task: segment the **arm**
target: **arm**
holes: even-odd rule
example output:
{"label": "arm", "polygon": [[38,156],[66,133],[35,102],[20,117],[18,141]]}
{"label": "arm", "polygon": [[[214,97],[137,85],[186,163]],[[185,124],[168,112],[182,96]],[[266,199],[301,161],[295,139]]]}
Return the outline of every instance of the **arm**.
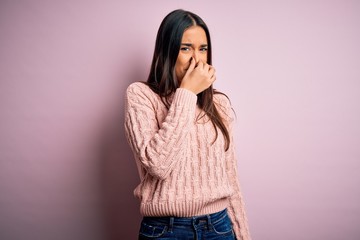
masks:
{"label": "arm", "polygon": [[224,154],[226,154],[226,166],[229,180],[233,190],[233,193],[229,200],[229,205],[228,209],[227,209],[233,225],[234,231],[238,240],[251,240],[249,229],[248,222],[245,210],[245,206],[242,195],[240,187],[239,178],[237,168],[237,162],[235,154],[235,150],[233,134],[233,130],[234,118],[230,102],[224,95],[218,95],[220,103],[218,107],[219,110],[224,119],[228,123],[228,127],[230,138],[230,145],[228,151]]}
{"label": "arm", "polygon": [[226,154],[227,170],[231,184],[234,192],[230,199],[230,204],[228,208],[228,212],[233,224],[235,234],[238,240],[251,240],[249,229],[248,222],[245,210],[245,204],[241,192],[237,170],[237,166],[236,162],[235,153],[233,142],[233,138],[231,136],[231,141],[229,149]]}
{"label": "arm", "polygon": [[183,141],[189,132],[194,120],[196,106],[197,96],[188,90],[179,88],[175,93],[173,100],[164,121],[159,128],[156,117],[156,113],[152,102],[156,97],[147,86],[141,83],[130,84],[127,90],[126,96],[125,130],[127,139],[134,153],[140,161],[140,164],[153,176],[160,179],[164,179],[170,174],[180,157]]}

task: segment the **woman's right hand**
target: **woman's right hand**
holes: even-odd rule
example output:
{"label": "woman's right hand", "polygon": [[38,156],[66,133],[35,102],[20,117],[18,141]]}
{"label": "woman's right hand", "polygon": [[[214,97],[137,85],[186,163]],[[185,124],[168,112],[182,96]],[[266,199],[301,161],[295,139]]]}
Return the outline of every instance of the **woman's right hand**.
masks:
{"label": "woman's right hand", "polygon": [[180,87],[180,88],[184,88],[193,92],[196,94],[200,93],[210,87],[212,84],[216,79],[215,73],[215,69],[210,65],[206,63],[199,61],[197,65],[196,64],[194,58],[192,58],[189,67],[184,76],[181,82]]}

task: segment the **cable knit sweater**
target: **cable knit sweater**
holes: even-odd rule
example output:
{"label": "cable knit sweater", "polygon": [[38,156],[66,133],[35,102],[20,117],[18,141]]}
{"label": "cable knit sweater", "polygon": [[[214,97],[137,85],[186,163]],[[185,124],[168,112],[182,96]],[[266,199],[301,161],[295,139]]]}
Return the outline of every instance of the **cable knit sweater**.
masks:
{"label": "cable knit sweater", "polygon": [[208,117],[198,118],[202,113],[196,104],[197,96],[189,90],[178,88],[172,97],[170,108],[166,108],[159,96],[150,89],[146,84],[138,82],[130,85],[127,90],[126,97],[125,130],[127,139],[133,151],[141,181],[134,191],[135,196],[141,200],[140,211],[143,216],[170,216],[187,217],[214,213],[227,208],[230,217],[238,240],[251,240],[250,236],[242,197],[238,180],[237,169],[231,126],[234,119],[229,101],[223,94],[214,94],[214,102],[230,131],[231,140],[229,150],[225,152],[224,145],[225,141],[220,129],[215,142],[216,131]]}

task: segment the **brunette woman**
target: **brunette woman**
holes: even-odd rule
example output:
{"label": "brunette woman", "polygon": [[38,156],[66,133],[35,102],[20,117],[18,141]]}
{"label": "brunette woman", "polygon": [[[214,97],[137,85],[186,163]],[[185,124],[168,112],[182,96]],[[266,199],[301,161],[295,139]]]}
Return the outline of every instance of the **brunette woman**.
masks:
{"label": "brunette woman", "polygon": [[167,15],[162,22],[158,31],[150,73],[146,83],[137,82],[130,85],[127,90],[125,122],[126,136],[133,151],[138,168],[141,182],[133,192],[140,201],[140,212],[144,216],[139,230],[139,239],[203,239],[207,240],[226,239],[251,240],[238,178],[236,160],[232,135],[233,113],[229,99],[223,94],[214,90],[212,85],[216,78],[216,73],[212,63],[210,34],[205,22],[197,15],[189,11],[175,10]]}

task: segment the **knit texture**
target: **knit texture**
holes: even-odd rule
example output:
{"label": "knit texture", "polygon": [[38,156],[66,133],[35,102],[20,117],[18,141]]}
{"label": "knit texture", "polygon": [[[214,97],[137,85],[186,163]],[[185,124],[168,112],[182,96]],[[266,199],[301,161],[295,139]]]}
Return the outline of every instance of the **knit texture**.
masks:
{"label": "knit texture", "polygon": [[188,217],[214,213],[227,208],[230,217],[238,240],[251,240],[238,178],[236,161],[231,128],[234,119],[229,100],[221,94],[214,94],[214,102],[230,131],[231,141],[229,150],[225,152],[225,141],[220,129],[215,142],[216,133],[212,123],[207,116],[199,118],[203,114],[196,104],[197,96],[187,89],[178,88],[172,97],[170,108],[166,108],[158,94],[154,93],[146,84],[137,82],[130,85],[127,90],[126,97],[125,130],[127,139],[133,151],[141,181],[134,191],[134,195],[140,199],[140,213],[145,216],[167,216]]}

